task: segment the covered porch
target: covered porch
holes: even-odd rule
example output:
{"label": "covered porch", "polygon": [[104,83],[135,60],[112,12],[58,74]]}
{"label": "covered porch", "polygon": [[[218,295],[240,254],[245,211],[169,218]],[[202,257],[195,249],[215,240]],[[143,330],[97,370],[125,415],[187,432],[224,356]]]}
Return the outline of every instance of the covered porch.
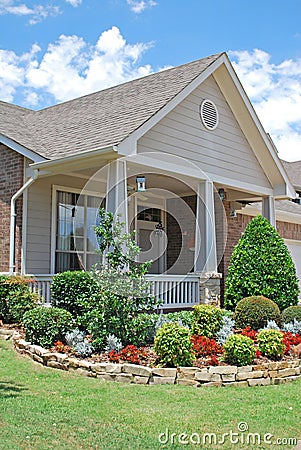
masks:
{"label": "covered porch", "polygon": [[[37,188],[39,181],[47,180],[52,192],[50,239],[50,270],[43,273],[31,270],[30,245],[24,248],[23,274],[33,276],[36,281],[32,285],[32,289],[40,293],[46,303],[51,303],[50,288],[51,280],[55,273],[67,270],[88,270],[101,259],[95,251],[97,247],[93,226],[97,223],[97,212],[100,206],[120,216],[125,225],[125,231],[136,231],[137,243],[141,249],[137,263],[152,259],[153,263],[147,276],[152,285],[153,294],[163,301],[162,308],[168,310],[187,308],[199,303],[220,303],[220,281],[222,274],[218,272],[218,266],[222,259],[227,238],[228,220],[235,219],[236,209],[242,208],[245,203],[262,199],[258,192],[243,190],[220,183],[213,183],[201,169],[185,159],[179,157],[144,155],[122,158],[109,154],[101,162],[98,158],[98,169],[90,166],[83,167],[73,162],[64,167],[40,163],[35,183]],[[272,224],[275,220],[273,196],[264,196],[263,201],[263,214]],[[231,213],[234,217],[227,217],[224,206],[226,196],[232,208]],[[56,184],[58,179],[71,182]],[[31,196],[29,191],[28,204]]]}

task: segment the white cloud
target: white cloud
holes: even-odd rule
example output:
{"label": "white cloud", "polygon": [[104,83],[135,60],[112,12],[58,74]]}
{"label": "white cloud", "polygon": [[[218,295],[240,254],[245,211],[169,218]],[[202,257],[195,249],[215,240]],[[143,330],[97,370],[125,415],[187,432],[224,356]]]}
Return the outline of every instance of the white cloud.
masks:
{"label": "white cloud", "polygon": [[266,131],[270,133],[279,152],[279,156],[286,160],[301,160],[301,59],[291,59],[282,61],[279,65],[271,63],[271,55],[262,50],[256,49],[252,52],[246,51],[233,51],[229,52],[232,63]]}
{"label": "white cloud", "polygon": [[153,0],[127,0],[127,3],[130,7],[131,11],[132,11],[137,14],[139,14],[145,10],[153,7],[157,5],[157,3]]}
{"label": "white cloud", "polygon": [[10,14],[14,15],[23,16],[29,16],[29,23],[32,25],[37,23],[49,16],[55,16],[61,13],[59,6],[45,5],[35,5],[32,7],[27,6],[25,3],[20,3],[13,0],[0,0],[0,15]]}
{"label": "white cloud", "polygon": [[79,6],[82,2],[82,0],[66,0],[67,3],[71,4],[71,6],[75,7]]}
{"label": "white cloud", "polygon": [[152,69],[150,65],[139,65],[139,58],[152,44],[139,43],[131,44],[127,43],[117,27],[113,27],[103,32],[99,37],[95,45],[91,45],[85,42],[83,38],[75,35],[71,36],[61,35],[57,42],[48,45],[46,52],[40,56],[41,48],[35,44],[29,52],[19,56],[13,52],[5,51],[0,52],[0,67],[5,69],[0,73],[0,89],[2,96],[2,100],[13,102],[21,98],[23,106],[36,106],[43,104],[47,97],[48,104],[67,100],[115,85],[151,73]]}

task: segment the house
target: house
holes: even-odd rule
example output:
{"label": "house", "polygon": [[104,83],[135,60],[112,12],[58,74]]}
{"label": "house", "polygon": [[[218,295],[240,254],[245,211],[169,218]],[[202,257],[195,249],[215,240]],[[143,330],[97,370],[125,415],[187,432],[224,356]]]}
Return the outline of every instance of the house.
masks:
{"label": "house", "polygon": [[[165,308],[188,307],[200,301],[218,301],[232,250],[246,224],[258,209],[272,224],[276,225],[275,202],[286,202],[291,207],[300,206],[288,201],[297,196],[293,185],[269,137],[264,130],[226,54],[221,53],[38,111],[34,111],[0,102],[0,212],[0,272],[34,275],[47,301],[49,297],[49,284],[54,273],[71,269],[89,269],[98,259],[93,226],[97,221],[97,210],[101,204],[109,211],[120,214],[128,230],[135,229],[141,251],[140,260],[154,260],[148,276],[153,283],[155,293],[163,299]],[[290,220],[292,215],[285,213],[286,221],[279,217],[278,227],[285,238],[301,241],[301,223]]]}

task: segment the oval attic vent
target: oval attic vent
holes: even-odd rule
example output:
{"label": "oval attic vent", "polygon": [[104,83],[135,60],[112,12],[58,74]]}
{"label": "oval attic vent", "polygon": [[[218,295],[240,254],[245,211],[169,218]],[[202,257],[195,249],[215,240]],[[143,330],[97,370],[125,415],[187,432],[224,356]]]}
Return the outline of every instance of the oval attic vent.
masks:
{"label": "oval attic vent", "polygon": [[214,130],[217,127],[218,123],[218,111],[214,103],[207,99],[205,100],[204,100],[200,106],[200,116],[203,123],[206,128],[210,130]]}

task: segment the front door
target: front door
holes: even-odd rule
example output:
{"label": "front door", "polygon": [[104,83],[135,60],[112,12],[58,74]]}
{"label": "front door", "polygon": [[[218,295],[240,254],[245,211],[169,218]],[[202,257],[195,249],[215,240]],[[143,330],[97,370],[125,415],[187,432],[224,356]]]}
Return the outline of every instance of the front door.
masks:
{"label": "front door", "polygon": [[148,273],[155,274],[159,274],[164,272],[166,267],[166,256],[167,238],[164,229],[164,225],[162,219],[162,211],[158,209],[145,209],[138,214],[137,221],[137,242],[141,250],[138,260],[140,263],[151,260],[153,261]]}

